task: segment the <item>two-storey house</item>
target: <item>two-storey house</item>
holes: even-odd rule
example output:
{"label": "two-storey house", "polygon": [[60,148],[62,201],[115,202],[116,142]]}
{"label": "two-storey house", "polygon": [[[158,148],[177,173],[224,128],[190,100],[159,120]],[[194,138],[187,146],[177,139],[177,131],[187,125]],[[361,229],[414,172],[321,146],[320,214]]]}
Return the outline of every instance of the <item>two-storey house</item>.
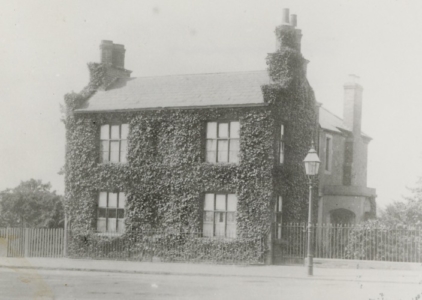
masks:
{"label": "two-storey house", "polygon": [[102,63],[89,64],[91,79],[89,84],[81,93],[66,95],[67,113],[65,122],[67,131],[66,166],[66,210],[73,235],[92,233],[125,233],[129,236],[152,230],[165,229],[200,232],[202,238],[239,239],[245,237],[267,237],[269,250],[277,251],[272,242],[281,238],[281,222],[306,221],[308,204],[308,182],[304,172],[303,161],[313,141],[317,141],[322,163],[318,199],[320,221],[329,215],[333,221],[339,214],[332,210],[346,209],[354,213],[356,221],[363,218],[356,207],[363,204],[352,197],[367,197],[366,182],[358,174],[361,167],[366,168],[366,146],[369,139],[318,105],[306,77],[307,60],[300,54],[301,30],[296,28],[296,16],[285,10],[283,14],[283,24],[276,28],[277,50],[267,56],[268,70],[262,71],[133,78],[125,67],[125,47],[109,41],[103,41],[100,46]]}

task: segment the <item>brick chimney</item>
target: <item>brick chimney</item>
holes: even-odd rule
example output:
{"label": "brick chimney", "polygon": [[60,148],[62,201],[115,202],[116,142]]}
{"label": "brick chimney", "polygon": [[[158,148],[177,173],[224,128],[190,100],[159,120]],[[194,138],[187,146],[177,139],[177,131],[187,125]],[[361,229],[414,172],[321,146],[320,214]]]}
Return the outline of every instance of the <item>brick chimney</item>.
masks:
{"label": "brick chimney", "polygon": [[282,11],[282,21],[280,26],[276,30],[276,50],[278,50],[282,47],[288,47],[301,51],[301,42],[302,34],[301,30],[296,28],[297,26],[297,14],[289,14],[289,9],[285,7]]}
{"label": "brick chimney", "polygon": [[304,59],[301,53],[301,41],[302,35],[301,30],[296,28],[297,24],[297,16],[293,14],[289,15],[289,9],[285,8],[282,12],[282,20],[281,25],[277,26],[275,30],[276,40],[276,51],[273,53],[269,53],[267,57],[267,63],[269,75],[273,82],[285,87],[289,86],[294,81],[306,79],[306,73],[308,61]]}
{"label": "brick chimney", "polygon": [[362,95],[363,89],[359,82],[359,77],[355,75],[351,74],[344,86],[343,122],[352,133],[350,136],[346,138],[345,147],[345,155],[343,177],[343,184],[351,186],[366,186],[367,172],[366,168],[367,150],[367,143],[362,138],[361,132],[362,112]]}
{"label": "brick chimney", "polygon": [[347,127],[352,131],[354,136],[360,136],[361,132],[362,110],[362,93],[363,89],[359,82],[359,77],[355,75],[351,74],[348,79],[344,86],[344,95],[343,116],[344,122]]}
{"label": "brick chimney", "polygon": [[124,45],[119,44],[115,44],[111,41],[107,40],[103,40],[100,45],[100,59],[102,64],[106,66],[106,77],[103,84],[101,88],[106,90],[109,86],[119,78],[126,78],[130,77],[131,71],[124,69],[125,54],[125,50]]}
{"label": "brick chimney", "polygon": [[111,41],[107,40],[103,40],[100,45],[101,55],[101,63],[105,64],[109,66],[112,66],[116,68],[120,68],[124,69],[125,51],[124,45],[119,44],[115,44]]}

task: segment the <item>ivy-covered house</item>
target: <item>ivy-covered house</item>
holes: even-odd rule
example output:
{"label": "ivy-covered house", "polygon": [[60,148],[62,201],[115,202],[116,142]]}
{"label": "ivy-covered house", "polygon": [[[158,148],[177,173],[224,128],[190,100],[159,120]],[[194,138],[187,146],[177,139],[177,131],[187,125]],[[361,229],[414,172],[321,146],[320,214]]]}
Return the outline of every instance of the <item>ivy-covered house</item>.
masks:
{"label": "ivy-covered house", "polygon": [[[321,122],[317,119],[331,114],[321,110],[306,77],[307,61],[300,52],[301,30],[296,28],[296,15],[289,16],[287,11],[284,15],[283,24],[276,28],[277,50],[266,57],[268,69],[263,71],[132,78],[124,65],[125,47],[109,41],[101,41],[101,63],[89,63],[91,79],[87,87],[79,93],[68,94],[65,98],[67,110],[65,122],[67,133],[66,162],[66,208],[69,226],[75,236],[99,233],[117,232],[129,237],[156,230],[168,230],[200,233],[200,239],[211,239],[215,243],[252,238],[265,238],[268,249],[278,251],[273,245],[281,236],[279,224],[283,222],[298,222],[306,220],[308,205],[308,183],[302,162],[314,140],[320,149],[329,133],[333,137],[339,132],[349,142],[347,128],[332,130],[331,120]],[[334,170],[336,158],[330,158],[337,151],[327,154]],[[319,187],[320,195],[325,205],[325,188]],[[325,172],[321,172],[320,182],[324,182]]]}

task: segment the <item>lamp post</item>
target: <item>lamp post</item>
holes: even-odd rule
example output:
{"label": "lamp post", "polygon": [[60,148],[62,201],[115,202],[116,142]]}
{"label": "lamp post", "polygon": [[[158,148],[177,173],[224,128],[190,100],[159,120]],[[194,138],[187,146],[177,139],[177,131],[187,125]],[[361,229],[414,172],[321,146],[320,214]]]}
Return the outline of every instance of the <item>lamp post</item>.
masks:
{"label": "lamp post", "polygon": [[308,275],[311,276],[313,275],[313,259],[312,236],[313,231],[312,228],[312,180],[318,173],[319,166],[320,160],[314,147],[314,143],[312,142],[311,148],[308,153],[303,162],[304,162],[306,175],[308,176],[309,182],[309,200],[308,223],[307,251],[308,265]]}

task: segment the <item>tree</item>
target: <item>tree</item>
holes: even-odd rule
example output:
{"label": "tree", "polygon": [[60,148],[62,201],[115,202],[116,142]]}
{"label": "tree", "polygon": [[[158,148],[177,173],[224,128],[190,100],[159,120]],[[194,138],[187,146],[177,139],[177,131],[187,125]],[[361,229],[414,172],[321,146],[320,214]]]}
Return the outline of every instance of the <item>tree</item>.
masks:
{"label": "tree", "polygon": [[382,213],[381,217],[381,221],[386,224],[391,225],[416,226],[422,226],[422,176],[417,183],[417,187],[410,189],[412,193],[411,197],[405,197],[403,202],[395,202],[392,204],[388,205]]}
{"label": "tree", "polygon": [[40,180],[31,179],[28,181],[22,182],[16,188],[3,190],[0,194],[0,226],[5,227],[40,227],[55,228],[64,226],[64,215],[63,200],[62,196],[56,195],[56,191],[50,192],[51,187],[50,183],[43,184]]}

